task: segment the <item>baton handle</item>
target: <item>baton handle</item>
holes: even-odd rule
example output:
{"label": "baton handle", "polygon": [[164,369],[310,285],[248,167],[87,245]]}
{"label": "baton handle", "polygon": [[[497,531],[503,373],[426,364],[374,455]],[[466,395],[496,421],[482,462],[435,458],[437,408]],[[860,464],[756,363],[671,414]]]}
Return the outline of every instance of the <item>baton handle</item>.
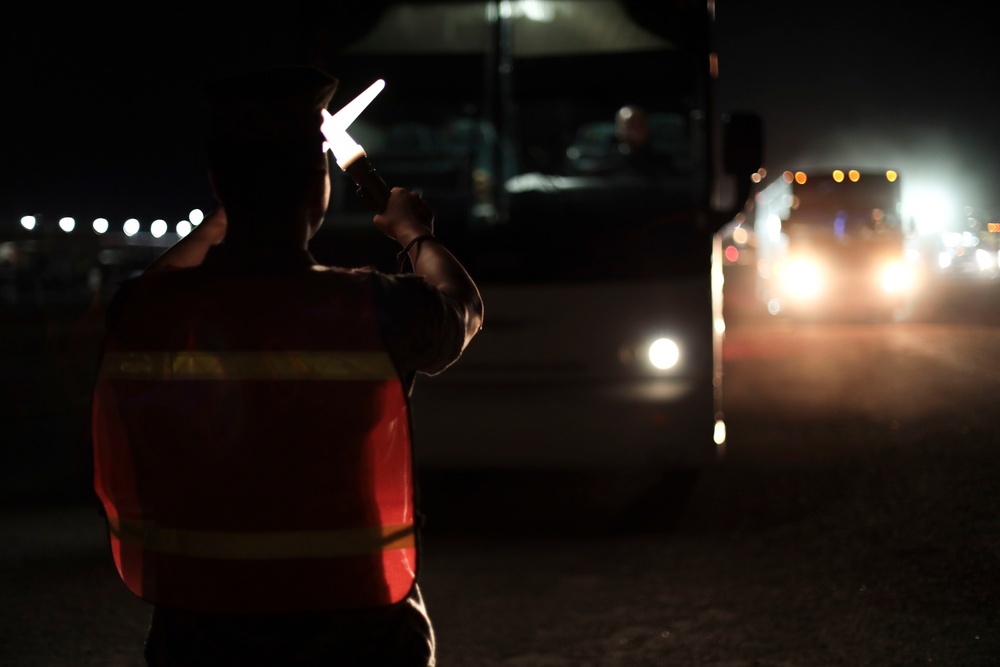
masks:
{"label": "baton handle", "polygon": [[375,213],[381,213],[385,210],[390,194],[390,189],[368,160],[366,155],[362,155],[347,165],[343,169],[355,182],[357,186],[357,195],[364,205]]}

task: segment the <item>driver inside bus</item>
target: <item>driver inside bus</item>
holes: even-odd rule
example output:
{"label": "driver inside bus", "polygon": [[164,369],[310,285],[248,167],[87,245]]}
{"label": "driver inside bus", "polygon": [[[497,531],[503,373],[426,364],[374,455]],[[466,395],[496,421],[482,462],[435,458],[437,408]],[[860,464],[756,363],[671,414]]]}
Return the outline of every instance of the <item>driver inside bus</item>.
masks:
{"label": "driver inside bus", "polygon": [[571,156],[568,169],[571,174],[602,176],[635,184],[656,183],[675,175],[676,171],[670,156],[657,152],[653,146],[653,134],[646,109],[640,105],[628,104],[619,108],[615,115],[613,139],[600,152],[604,154],[597,159],[590,159],[587,164],[572,159],[573,150],[566,151]]}

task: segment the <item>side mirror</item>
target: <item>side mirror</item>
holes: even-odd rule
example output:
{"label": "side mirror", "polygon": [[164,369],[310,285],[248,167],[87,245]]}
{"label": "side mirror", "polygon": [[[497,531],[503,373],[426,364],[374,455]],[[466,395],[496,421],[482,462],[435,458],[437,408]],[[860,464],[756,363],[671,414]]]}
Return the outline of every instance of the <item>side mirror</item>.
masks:
{"label": "side mirror", "polygon": [[751,192],[751,176],[761,168],[763,159],[763,134],[762,121],[758,115],[745,112],[736,112],[722,116],[722,127],[721,166],[724,173],[733,177],[735,185],[735,198],[728,207],[713,214],[713,229],[718,229],[733,219],[745,206]]}
{"label": "side mirror", "polygon": [[723,116],[723,167],[726,172],[736,176],[742,181],[749,181],[750,175],[760,169],[763,159],[763,132],[761,119],[755,114],[739,112]]}

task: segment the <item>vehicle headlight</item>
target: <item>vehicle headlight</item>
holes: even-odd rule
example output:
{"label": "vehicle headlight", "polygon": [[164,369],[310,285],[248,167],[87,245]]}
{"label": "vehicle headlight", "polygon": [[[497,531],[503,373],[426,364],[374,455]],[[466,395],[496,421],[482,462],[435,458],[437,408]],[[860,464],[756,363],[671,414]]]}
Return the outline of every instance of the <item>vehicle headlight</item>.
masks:
{"label": "vehicle headlight", "polygon": [[995,255],[982,248],[976,250],[975,256],[977,265],[980,271],[989,271],[997,267]]}
{"label": "vehicle headlight", "polygon": [[910,290],[914,285],[915,279],[911,267],[901,262],[896,262],[886,266],[882,271],[881,280],[882,289],[887,293],[894,294]]}
{"label": "vehicle headlight", "polygon": [[651,343],[648,349],[648,358],[651,364],[656,368],[662,370],[667,370],[676,366],[680,359],[680,349],[676,342],[668,338],[659,338]]}
{"label": "vehicle headlight", "polygon": [[793,297],[802,298],[812,298],[818,295],[823,289],[824,278],[822,269],[818,263],[813,260],[805,258],[798,258],[782,266],[780,278],[784,291]]}

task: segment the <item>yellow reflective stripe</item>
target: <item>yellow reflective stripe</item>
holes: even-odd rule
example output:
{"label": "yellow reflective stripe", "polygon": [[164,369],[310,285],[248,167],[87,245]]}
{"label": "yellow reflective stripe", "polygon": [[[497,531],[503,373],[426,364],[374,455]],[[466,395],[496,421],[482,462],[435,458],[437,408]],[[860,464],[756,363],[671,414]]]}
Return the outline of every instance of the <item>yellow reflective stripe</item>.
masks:
{"label": "yellow reflective stripe", "polygon": [[177,555],[214,559],[249,560],[338,557],[361,555],[396,549],[413,548],[415,544],[413,524],[400,524],[387,526],[338,530],[249,532],[236,532],[180,529],[160,527],[149,523],[118,518],[109,518],[109,531],[120,541],[139,546],[147,550]]}
{"label": "yellow reflective stripe", "polygon": [[109,379],[199,380],[250,379],[380,380],[395,377],[396,371],[388,355],[382,352],[286,351],[282,352],[260,351],[241,352],[161,351],[157,352],[108,352],[103,358],[100,371],[101,378]]}

